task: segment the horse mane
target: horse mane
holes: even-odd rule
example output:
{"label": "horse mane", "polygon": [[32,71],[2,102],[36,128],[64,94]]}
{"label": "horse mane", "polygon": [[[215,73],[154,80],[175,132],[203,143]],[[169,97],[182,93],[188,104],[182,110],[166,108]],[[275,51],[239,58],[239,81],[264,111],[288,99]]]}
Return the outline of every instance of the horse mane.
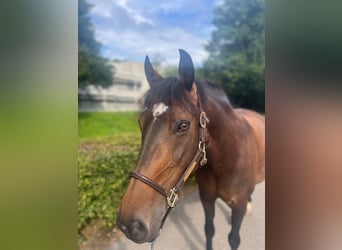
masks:
{"label": "horse mane", "polygon": [[[162,102],[171,107],[173,102],[191,105],[191,103],[188,99],[186,95],[186,90],[183,85],[178,78],[174,77],[168,77],[162,79],[159,83],[152,87],[148,90],[144,97],[144,107],[150,108],[156,103]],[[202,103],[205,104],[206,100],[206,88],[214,89],[223,91],[219,85],[209,81],[205,80],[195,79],[195,82],[197,89],[198,94]]]}

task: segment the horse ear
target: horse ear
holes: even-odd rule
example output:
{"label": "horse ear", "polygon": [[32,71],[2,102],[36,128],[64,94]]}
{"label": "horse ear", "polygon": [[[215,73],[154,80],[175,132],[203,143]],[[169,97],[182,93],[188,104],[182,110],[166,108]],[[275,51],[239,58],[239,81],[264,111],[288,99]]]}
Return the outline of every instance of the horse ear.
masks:
{"label": "horse ear", "polygon": [[162,77],[159,73],[154,70],[151,64],[148,56],[145,57],[144,68],[146,77],[148,82],[150,86],[151,87],[155,86],[158,81],[162,79]]}
{"label": "horse ear", "polygon": [[185,51],[181,49],[179,49],[180,57],[179,68],[178,66],[180,80],[184,85],[185,88],[190,91],[192,87],[194,80],[194,67],[193,62],[189,54]]}

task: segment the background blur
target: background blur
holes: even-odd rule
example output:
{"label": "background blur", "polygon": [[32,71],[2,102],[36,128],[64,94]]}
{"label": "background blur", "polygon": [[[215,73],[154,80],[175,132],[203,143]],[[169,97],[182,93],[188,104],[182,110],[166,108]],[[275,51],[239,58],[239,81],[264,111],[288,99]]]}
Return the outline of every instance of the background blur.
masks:
{"label": "background blur", "polygon": [[221,85],[234,105],[252,109],[264,113],[265,83],[265,55],[264,0],[188,1],[105,1],[79,0],[78,17],[78,69],[79,153],[78,158],[79,168],[78,191],[78,223],[79,243],[81,249],[98,249],[117,236],[116,221],[116,210],[127,186],[129,173],[135,166],[140,146],[140,133],[137,121],[137,114],[145,93],[149,87],[145,76],[143,61],[148,54],[154,66],[163,76],[178,76],[179,48],[186,50],[192,57],[198,78],[206,78]]}
{"label": "background blur", "polygon": [[[78,249],[78,173],[78,152],[82,134],[79,125],[79,139],[77,129],[78,123],[79,67],[78,63],[80,49],[78,35],[78,1],[56,1],[15,0],[0,2],[0,109],[1,113],[0,132],[0,183],[1,249]],[[341,129],[341,66],[342,44],[340,4],[333,1],[266,1],[266,134],[267,156],[266,207],[266,249],[341,249],[342,205],[341,195],[342,162],[340,150],[342,146]],[[214,39],[213,34],[218,27],[214,22],[205,35],[193,35],[186,39],[183,32],[172,39],[175,44],[182,39],[192,41],[190,46],[178,45],[173,49],[155,52],[142,52],[135,58],[127,55],[123,56],[119,49],[106,48],[106,42],[101,37],[93,8],[89,16],[95,37],[102,45],[94,61],[115,60],[139,61],[146,54],[162,66],[177,63],[178,47],[187,50],[193,57],[197,68],[202,69],[212,58],[221,56],[206,48]],[[162,28],[158,28],[162,42],[156,46],[151,43],[159,39],[138,39],[132,34],[121,37],[122,32],[112,33],[117,37],[110,46],[148,41],[156,48],[161,48],[166,39],[162,39]],[[143,14],[128,1],[116,1],[143,25],[150,25],[143,20],[151,20],[152,15]],[[217,71],[215,82],[220,82],[221,76],[236,79],[236,75],[231,76],[230,70]],[[176,13],[184,13],[201,5],[198,1],[190,7],[181,9]],[[243,60],[237,56],[225,63],[233,62],[237,65],[243,65]],[[214,12],[201,17],[214,21],[216,16]],[[225,2],[219,1],[212,8],[209,2],[205,9],[215,8]],[[203,44],[203,54],[197,52],[198,43]],[[222,47],[229,47],[227,39],[221,39]],[[194,30],[202,30],[189,21]],[[223,87],[230,92],[235,86]],[[237,105],[243,105],[238,99],[234,99]],[[97,133],[99,127],[87,134]],[[118,20],[125,18],[117,13]],[[129,22],[119,24],[123,28]],[[117,51],[111,56],[108,51]],[[203,75],[211,73],[203,70]],[[179,16],[173,20],[181,20]],[[221,60],[212,60],[217,63]]]}
{"label": "background blur", "polygon": [[77,221],[77,94],[77,1],[25,1],[0,1],[0,117],[0,200],[1,234],[0,249],[77,249],[76,229]]}

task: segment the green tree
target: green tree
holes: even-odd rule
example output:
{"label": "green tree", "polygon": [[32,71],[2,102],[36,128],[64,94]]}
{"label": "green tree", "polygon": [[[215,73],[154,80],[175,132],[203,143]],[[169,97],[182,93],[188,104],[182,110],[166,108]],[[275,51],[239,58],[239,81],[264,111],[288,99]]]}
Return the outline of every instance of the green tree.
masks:
{"label": "green tree", "polygon": [[85,0],[79,0],[78,3],[78,84],[80,88],[83,88],[90,84],[105,86],[110,86],[113,82],[113,68],[109,65],[107,60],[100,56],[100,50],[101,44],[95,39],[94,32],[94,28],[91,22],[88,14],[91,7]]}
{"label": "green tree", "polygon": [[211,41],[206,48],[209,53],[209,57],[203,67],[203,74],[207,77],[215,81],[220,83],[229,96],[236,105],[243,107],[255,109],[259,111],[264,111],[264,105],[265,91],[264,87],[265,77],[265,51],[264,46],[265,42],[264,25],[264,0],[225,0],[223,4],[216,8],[213,22],[215,29],[212,33]]}

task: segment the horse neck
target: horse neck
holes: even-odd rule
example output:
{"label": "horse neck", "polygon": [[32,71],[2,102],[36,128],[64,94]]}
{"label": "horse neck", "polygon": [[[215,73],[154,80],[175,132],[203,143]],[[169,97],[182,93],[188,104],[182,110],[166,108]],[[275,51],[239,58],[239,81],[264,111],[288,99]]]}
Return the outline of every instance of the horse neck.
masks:
{"label": "horse neck", "polygon": [[239,115],[237,115],[234,109],[229,102],[219,101],[215,98],[209,98],[207,103],[206,112],[210,121],[208,125],[209,139],[216,141],[223,141],[233,143],[237,141],[237,134],[238,128],[242,126],[243,122],[244,122]]}

